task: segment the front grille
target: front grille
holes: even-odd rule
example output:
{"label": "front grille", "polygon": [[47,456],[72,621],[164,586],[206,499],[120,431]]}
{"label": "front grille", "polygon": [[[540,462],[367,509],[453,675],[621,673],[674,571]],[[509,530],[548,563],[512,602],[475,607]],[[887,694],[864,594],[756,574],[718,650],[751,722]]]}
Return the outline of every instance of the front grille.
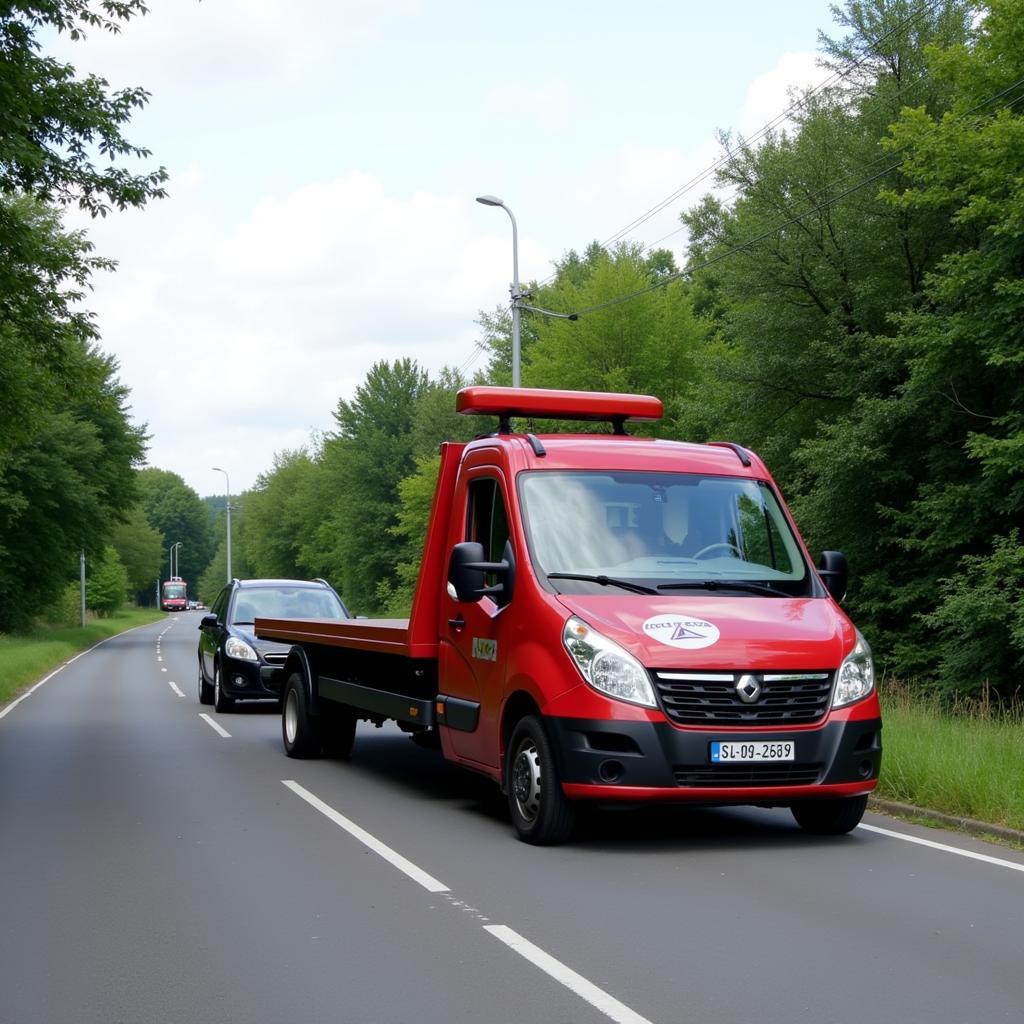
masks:
{"label": "front grille", "polygon": [[807,764],[793,765],[770,763],[755,763],[743,765],[694,765],[674,766],[673,771],[677,785],[695,787],[722,787],[804,785],[811,785],[817,782],[822,768],[822,764]]}
{"label": "front grille", "polygon": [[[790,725],[813,723],[823,718],[828,709],[833,679],[832,672],[777,672],[765,673],[676,671],[660,670],[652,673],[663,710],[673,722],[690,725],[720,725],[737,728],[783,724]],[[737,685],[743,675],[751,675],[762,688],[756,702],[744,703],[737,690]]]}

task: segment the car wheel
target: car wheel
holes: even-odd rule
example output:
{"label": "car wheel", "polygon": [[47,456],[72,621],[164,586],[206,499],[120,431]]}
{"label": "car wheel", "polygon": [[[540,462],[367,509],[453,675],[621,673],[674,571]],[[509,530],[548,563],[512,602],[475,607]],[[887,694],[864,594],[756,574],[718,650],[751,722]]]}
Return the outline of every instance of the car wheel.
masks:
{"label": "car wheel", "polygon": [[285,752],[288,757],[302,759],[319,757],[323,745],[320,722],[310,717],[302,673],[295,672],[287,680],[282,700],[282,735]]}
{"label": "car wheel", "polygon": [[200,660],[198,668],[198,698],[201,705],[209,705],[213,703],[214,697],[213,686],[206,681]]}
{"label": "car wheel", "polygon": [[535,716],[526,716],[515,726],[508,749],[506,775],[508,801],[513,825],[520,840],[535,845],[552,845],[565,841],[571,835],[575,818],[575,809],[562,790],[551,747],[540,719]]}
{"label": "car wheel", "polygon": [[220,663],[216,662],[215,667],[213,690],[213,702],[215,709],[218,713],[227,713],[234,709],[235,701],[224,693],[221,681],[221,672]]}
{"label": "car wheel", "polygon": [[867,795],[855,797],[802,801],[791,806],[791,811],[795,819],[803,830],[815,835],[839,835],[848,833],[859,824],[866,808],[868,799]]}

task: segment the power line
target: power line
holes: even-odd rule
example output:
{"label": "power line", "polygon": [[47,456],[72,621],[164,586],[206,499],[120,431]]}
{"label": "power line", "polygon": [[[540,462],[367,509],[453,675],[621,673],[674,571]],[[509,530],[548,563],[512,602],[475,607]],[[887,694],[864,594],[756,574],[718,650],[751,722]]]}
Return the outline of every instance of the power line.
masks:
{"label": "power line", "polygon": [[[756,144],[789,118],[791,114],[859,68],[875,49],[893,35],[907,29],[944,0],[931,0],[891,29],[865,45],[847,67],[837,70],[823,82],[798,98],[749,137],[743,140],[746,145]],[[655,216],[711,176],[734,156],[734,151],[727,150],[724,154],[690,179],[665,198],[606,239],[601,245],[605,248]],[[650,250],[654,245],[680,232],[683,228],[677,228],[646,248]],[[546,284],[557,276],[557,270],[538,283]]]}
{"label": "power line", "polygon": [[[880,179],[899,167],[902,162],[902,157],[881,170],[863,179],[844,191],[768,229],[742,243],[712,257],[702,263],[688,266],[682,270],[669,275],[642,289],[574,312],[578,318],[634,299],[653,292],[683,277],[707,268],[737,253],[745,250],[812,215],[837,203],[870,184]],[[1023,77],[1003,90],[957,116],[954,121],[965,118],[1024,84]],[[1009,108],[1024,99],[1023,93],[1006,104]]]}

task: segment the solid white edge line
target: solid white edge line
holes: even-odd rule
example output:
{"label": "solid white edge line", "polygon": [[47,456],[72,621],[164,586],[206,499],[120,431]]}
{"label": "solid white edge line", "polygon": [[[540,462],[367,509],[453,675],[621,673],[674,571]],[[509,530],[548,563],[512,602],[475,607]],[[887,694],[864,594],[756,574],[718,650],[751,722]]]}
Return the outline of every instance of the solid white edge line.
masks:
{"label": "solid white edge line", "polygon": [[501,925],[485,925],[484,929],[534,965],[594,1007],[619,1024],[652,1024],[649,1020],[643,1017],[508,927]]}
{"label": "solid white edge line", "polygon": [[175,694],[179,697],[184,698],[185,696],[184,692],[180,689],[174,681],[168,681],[170,687]]}
{"label": "solid white edge line", "polygon": [[199,713],[199,717],[205,720],[210,727],[221,736],[225,738],[231,738],[231,734],[224,729],[207,713]]}
{"label": "solid white edge line", "polygon": [[99,641],[91,647],[76,654],[35,684],[29,689],[0,710],[0,719],[2,719],[43,685],[75,661],[104,644],[137,629],[146,628],[154,623],[144,623],[139,626],[133,627]]}
{"label": "solid white edge line", "polygon": [[327,804],[293,780],[281,780],[285,786],[334,823],[428,891],[434,893],[449,892],[449,887],[424,871]]}
{"label": "solid white edge line", "polygon": [[1014,862],[971,851],[930,840],[867,824],[862,822],[857,827],[864,830],[944,852],[1021,872],[1024,872],[1024,864]]}

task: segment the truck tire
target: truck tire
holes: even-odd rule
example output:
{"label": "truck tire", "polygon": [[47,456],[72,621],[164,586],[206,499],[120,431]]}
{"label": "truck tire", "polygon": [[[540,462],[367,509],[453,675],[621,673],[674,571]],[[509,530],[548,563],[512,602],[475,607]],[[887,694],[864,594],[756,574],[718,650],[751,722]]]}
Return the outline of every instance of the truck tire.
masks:
{"label": "truck tire", "polygon": [[213,689],[213,702],[215,710],[219,713],[227,713],[234,710],[235,703],[234,699],[227,696],[224,692],[221,683],[221,671],[219,661],[215,665],[215,669]]}
{"label": "truck tire", "polygon": [[506,774],[508,801],[513,825],[519,839],[533,845],[553,845],[566,841],[572,833],[576,810],[563,793],[549,740],[539,717],[529,715],[520,720],[513,731],[508,748]]}
{"label": "truck tire", "polygon": [[205,679],[201,661],[198,667],[198,695],[199,703],[203,705],[209,705],[213,704],[214,698],[213,687]]}
{"label": "truck tire", "polygon": [[282,701],[282,735],[285,752],[288,757],[300,759],[309,759],[319,757],[323,746],[320,722],[309,715],[308,705],[302,672],[293,672],[285,684]]}
{"label": "truck tire", "polygon": [[322,745],[324,755],[329,758],[347,760],[351,754],[354,743],[357,719],[352,709],[344,705],[334,704],[324,707],[325,702],[321,700],[322,722]]}
{"label": "truck tire", "polygon": [[853,797],[802,801],[791,806],[792,815],[803,830],[816,835],[839,835],[848,833],[859,824],[866,808],[868,799],[867,795]]}

